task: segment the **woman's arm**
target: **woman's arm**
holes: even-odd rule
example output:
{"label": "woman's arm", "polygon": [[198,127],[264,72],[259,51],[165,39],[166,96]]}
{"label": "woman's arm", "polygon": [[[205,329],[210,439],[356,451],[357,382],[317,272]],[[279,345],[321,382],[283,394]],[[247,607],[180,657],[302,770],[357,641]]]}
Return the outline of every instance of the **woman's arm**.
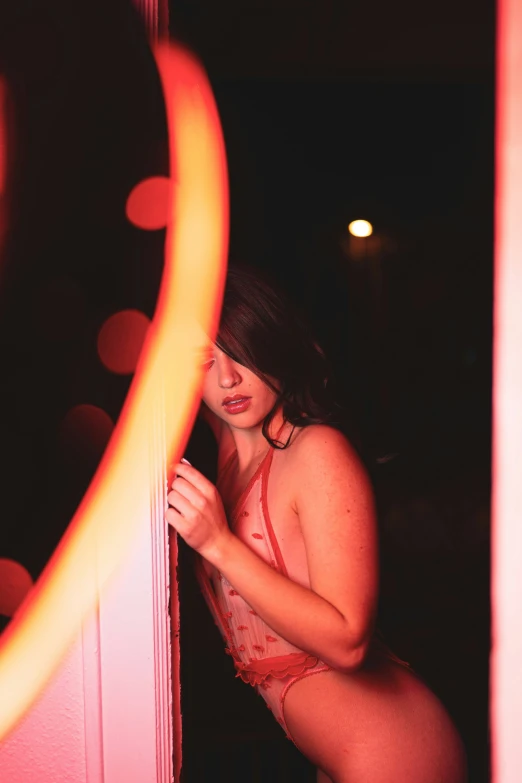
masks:
{"label": "woman's arm", "polygon": [[[293,494],[304,538],[308,560],[311,589],[303,587],[273,569],[227,529],[217,524],[212,535],[201,537],[202,519],[194,525],[193,543],[203,556],[218,568],[243,598],[274,631],[298,647],[317,656],[337,670],[348,672],[357,669],[363,662],[373,629],[378,587],[377,536],[372,491],[367,477],[357,457],[343,436],[329,427],[317,426],[304,430],[294,444],[292,474],[297,478]],[[204,494],[208,491],[188,467],[181,472],[195,487],[199,484]],[[209,510],[209,518],[217,519],[215,511]]]}

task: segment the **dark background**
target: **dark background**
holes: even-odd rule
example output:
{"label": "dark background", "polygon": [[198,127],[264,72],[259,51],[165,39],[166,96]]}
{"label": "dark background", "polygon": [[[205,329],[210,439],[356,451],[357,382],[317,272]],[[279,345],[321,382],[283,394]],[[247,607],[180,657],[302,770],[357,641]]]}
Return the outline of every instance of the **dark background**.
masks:
{"label": "dark background", "polygon": [[[426,679],[454,716],[468,747],[471,783],[488,781],[489,525],[493,202],[494,6],[490,1],[446,0],[427,10],[409,1],[371,3],[179,0],[171,3],[171,30],[202,57],[215,91],[229,158],[231,197],[231,260],[250,264],[271,276],[305,310],[336,371],[339,397],[348,410],[377,494],[382,544],[381,627],[392,647]],[[95,468],[105,441],[82,430],[64,439],[62,421],[73,405],[96,404],[116,420],[131,378],[104,371],[96,355],[96,335],[105,319],[118,309],[138,308],[152,317],[161,273],[164,232],[142,232],[126,222],[123,205],[132,187],[145,176],[168,173],[164,111],[158,79],[139,19],[124,0],[78,2],[22,0],[15,6],[0,8],[0,67],[10,87],[8,226],[0,272],[0,428],[3,454],[0,556],[20,561],[36,579],[55,547]],[[191,574],[189,553],[181,547],[180,562],[184,781],[313,780],[313,771],[287,740],[258,696],[237,680]],[[363,258],[354,256],[347,242],[347,223],[362,216],[374,224],[376,241]],[[214,449],[207,431],[198,425],[189,448],[188,458],[212,476]]]}
{"label": "dark background", "polygon": [[[217,4],[202,0],[171,3],[171,26],[203,58],[213,84],[225,132],[231,182],[231,259],[258,267],[278,283],[307,313],[336,371],[340,399],[349,410],[358,442],[373,479],[380,511],[382,576],[379,624],[392,646],[424,677],[450,710],[466,741],[472,783],[488,780],[489,527],[494,86],[494,3],[442,2],[430,10],[410,2],[227,2]],[[260,698],[232,678],[232,662],[222,655],[222,678],[215,669],[222,642],[213,628],[207,629],[203,608],[187,567],[182,589],[182,674],[185,684],[184,715],[186,780],[209,780],[218,769],[238,780],[313,780],[313,773],[274,723]],[[347,242],[347,223],[361,217],[372,221],[379,246],[364,258],[353,257]],[[203,431],[191,454],[200,464],[211,448]]]}

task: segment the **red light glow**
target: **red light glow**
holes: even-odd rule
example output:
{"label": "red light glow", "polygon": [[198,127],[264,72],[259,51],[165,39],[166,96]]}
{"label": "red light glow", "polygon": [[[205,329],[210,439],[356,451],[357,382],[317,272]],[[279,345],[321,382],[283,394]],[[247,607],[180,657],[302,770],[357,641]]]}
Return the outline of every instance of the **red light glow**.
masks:
{"label": "red light glow", "polygon": [[0,639],[0,741],[14,728],[45,687],[81,628],[82,622],[98,602],[99,593],[125,561],[144,524],[150,524],[150,496],[143,506],[144,487],[166,480],[165,465],[159,465],[152,476],[149,458],[151,427],[159,411],[164,428],[167,464],[180,460],[199,406],[202,372],[198,358],[209,338],[215,337],[224,286],[228,248],[228,186],[225,151],[218,114],[208,81],[199,63],[183,49],[163,44],[154,50],[166,104],[172,179],[178,183],[167,225],[165,263],[156,311],[142,350],[125,404],[99,467],[62,540],[35,585]]}
{"label": "red light glow", "polygon": [[8,559],[0,559],[0,614],[11,618],[33,585],[32,579],[28,571],[18,562]]}
{"label": "red light glow", "polygon": [[152,230],[163,228],[167,225],[172,208],[172,189],[170,179],[163,177],[152,177],[141,182],[132,190],[126,205],[126,215],[130,222],[143,229]]}
{"label": "red light glow", "polygon": [[134,310],[126,310],[113,315],[103,324],[98,337],[98,353],[101,361],[107,369],[118,374],[129,374],[135,371],[138,361],[150,324],[149,319],[141,312]]}

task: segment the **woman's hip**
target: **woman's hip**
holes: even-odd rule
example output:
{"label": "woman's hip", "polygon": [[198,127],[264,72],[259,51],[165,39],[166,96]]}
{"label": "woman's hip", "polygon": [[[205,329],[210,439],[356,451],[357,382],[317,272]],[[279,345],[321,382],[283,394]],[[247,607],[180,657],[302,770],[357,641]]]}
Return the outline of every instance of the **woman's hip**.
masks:
{"label": "woman's hip", "polygon": [[462,783],[466,780],[464,748],[456,727],[441,702],[419,678],[405,667],[391,661],[382,661],[349,675],[332,670],[322,672],[313,677],[298,679],[288,685],[281,698],[281,708],[287,731],[296,745],[307,757],[335,780],[370,780],[374,783],[400,780],[404,783]]}

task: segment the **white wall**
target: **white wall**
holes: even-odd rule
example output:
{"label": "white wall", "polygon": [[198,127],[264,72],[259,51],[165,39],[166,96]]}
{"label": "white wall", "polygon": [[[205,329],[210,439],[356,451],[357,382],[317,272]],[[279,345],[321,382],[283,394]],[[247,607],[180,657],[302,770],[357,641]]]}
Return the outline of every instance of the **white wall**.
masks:
{"label": "white wall", "polygon": [[18,726],[0,746],[0,783],[91,783],[86,776],[86,767],[82,641],[78,640],[47,689],[33,708]]}

